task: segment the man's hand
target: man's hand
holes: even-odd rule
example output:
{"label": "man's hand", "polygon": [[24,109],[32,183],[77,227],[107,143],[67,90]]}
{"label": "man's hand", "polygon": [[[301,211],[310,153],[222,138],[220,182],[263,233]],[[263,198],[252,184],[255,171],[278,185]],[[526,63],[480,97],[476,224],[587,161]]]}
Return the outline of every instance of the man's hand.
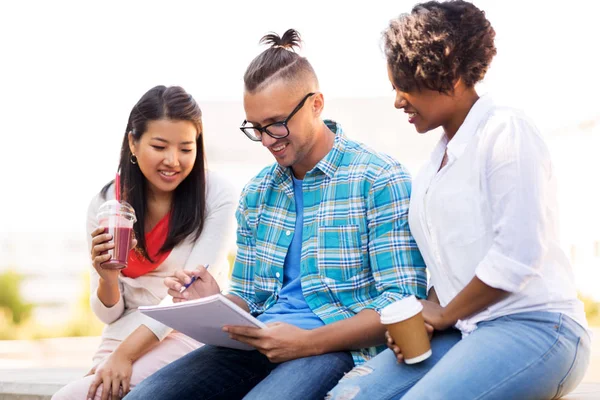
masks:
{"label": "man's hand", "polygon": [[419,300],[423,306],[423,312],[422,310],[423,317],[426,323],[430,325],[436,330],[442,331],[454,325],[457,321],[449,321],[444,312],[444,307],[438,304],[431,301],[425,300]]}
{"label": "man's hand", "polygon": [[311,346],[310,335],[311,331],[302,329],[289,324],[279,322],[275,322],[262,329],[250,327],[232,326],[226,326],[222,329],[229,334],[231,338],[255,347],[259,351],[266,356],[272,362],[279,363],[303,357],[314,355]]}
{"label": "man's hand", "polygon": [[[404,358],[401,350],[395,343],[387,330],[385,333],[387,347],[393,351],[395,353],[398,364],[399,363],[403,362]],[[433,335],[434,329],[432,326],[427,323],[425,323],[426,330],[428,334],[429,340],[431,341]]]}
{"label": "man's hand", "polygon": [[[206,297],[212,295],[220,293],[220,289],[218,284],[204,266],[200,266],[195,270],[191,271],[185,270],[179,270],[175,272],[174,276],[165,278],[164,283],[169,289],[168,294],[173,297],[173,302],[179,302]],[[192,285],[191,285],[181,293],[180,292],[181,288],[186,284],[190,283],[193,276],[198,277]]]}

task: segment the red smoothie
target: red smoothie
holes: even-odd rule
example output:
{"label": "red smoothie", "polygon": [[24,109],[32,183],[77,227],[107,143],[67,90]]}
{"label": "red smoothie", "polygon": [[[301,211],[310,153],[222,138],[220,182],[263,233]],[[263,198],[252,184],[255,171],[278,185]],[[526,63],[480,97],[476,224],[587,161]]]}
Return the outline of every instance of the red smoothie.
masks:
{"label": "red smoothie", "polygon": [[102,267],[108,269],[121,269],[126,268],[132,234],[132,228],[118,226],[116,227],[112,226],[105,228],[105,233],[109,233],[113,236],[114,248],[108,251],[112,258],[108,261],[101,264]]}

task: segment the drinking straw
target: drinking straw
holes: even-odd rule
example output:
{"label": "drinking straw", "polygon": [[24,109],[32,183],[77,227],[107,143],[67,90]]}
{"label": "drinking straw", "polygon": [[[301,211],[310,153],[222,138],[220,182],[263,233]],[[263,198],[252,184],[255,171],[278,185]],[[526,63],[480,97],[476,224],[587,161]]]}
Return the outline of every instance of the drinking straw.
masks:
{"label": "drinking straw", "polygon": [[116,174],[115,179],[115,190],[116,200],[119,201],[120,201],[120,177],[119,170]]}

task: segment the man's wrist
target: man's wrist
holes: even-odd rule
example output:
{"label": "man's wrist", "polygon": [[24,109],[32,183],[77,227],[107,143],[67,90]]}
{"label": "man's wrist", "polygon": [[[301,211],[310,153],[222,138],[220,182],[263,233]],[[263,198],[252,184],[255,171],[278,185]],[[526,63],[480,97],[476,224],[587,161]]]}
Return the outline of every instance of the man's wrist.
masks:
{"label": "man's wrist", "polygon": [[318,328],[306,331],[306,337],[304,343],[304,345],[306,356],[315,356],[323,354],[325,353],[323,346],[321,342],[323,335],[318,335]]}

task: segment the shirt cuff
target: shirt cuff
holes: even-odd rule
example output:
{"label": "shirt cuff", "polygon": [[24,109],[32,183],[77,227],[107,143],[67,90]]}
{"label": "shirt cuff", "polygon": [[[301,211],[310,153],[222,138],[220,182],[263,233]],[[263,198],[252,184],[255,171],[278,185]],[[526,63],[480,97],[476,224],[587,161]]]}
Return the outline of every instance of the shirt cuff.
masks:
{"label": "shirt cuff", "polygon": [[541,276],[540,272],[529,266],[521,263],[502,254],[492,249],[487,254],[477,267],[475,272],[477,277],[486,284],[494,288],[504,290],[512,293],[521,291],[532,278]]}
{"label": "shirt cuff", "polygon": [[96,316],[104,323],[108,325],[112,323],[118,319],[123,313],[125,308],[124,304],[124,300],[121,294],[117,303],[111,307],[106,307],[98,297],[97,293],[93,293],[91,296],[90,303],[92,309]]}
{"label": "shirt cuff", "polygon": [[152,318],[140,313],[141,317],[141,324],[144,325],[153,332],[159,341],[163,341],[173,330],[173,329],[167,326]]}
{"label": "shirt cuff", "polygon": [[229,289],[226,293],[221,292],[224,294],[229,294],[234,295],[240,298],[245,301],[248,306],[249,310],[249,313],[254,316],[258,315],[263,313],[264,311],[263,307],[259,307],[255,302],[251,301],[240,293],[235,291],[230,288]]}
{"label": "shirt cuff", "polygon": [[382,309],[391,304],[402,299],[407,297],[413,294],[408,293],[401,294],[394,292],[387,291],[378,297],[367,306],[366,305],[365,309],[372,309],[380,314]]}

